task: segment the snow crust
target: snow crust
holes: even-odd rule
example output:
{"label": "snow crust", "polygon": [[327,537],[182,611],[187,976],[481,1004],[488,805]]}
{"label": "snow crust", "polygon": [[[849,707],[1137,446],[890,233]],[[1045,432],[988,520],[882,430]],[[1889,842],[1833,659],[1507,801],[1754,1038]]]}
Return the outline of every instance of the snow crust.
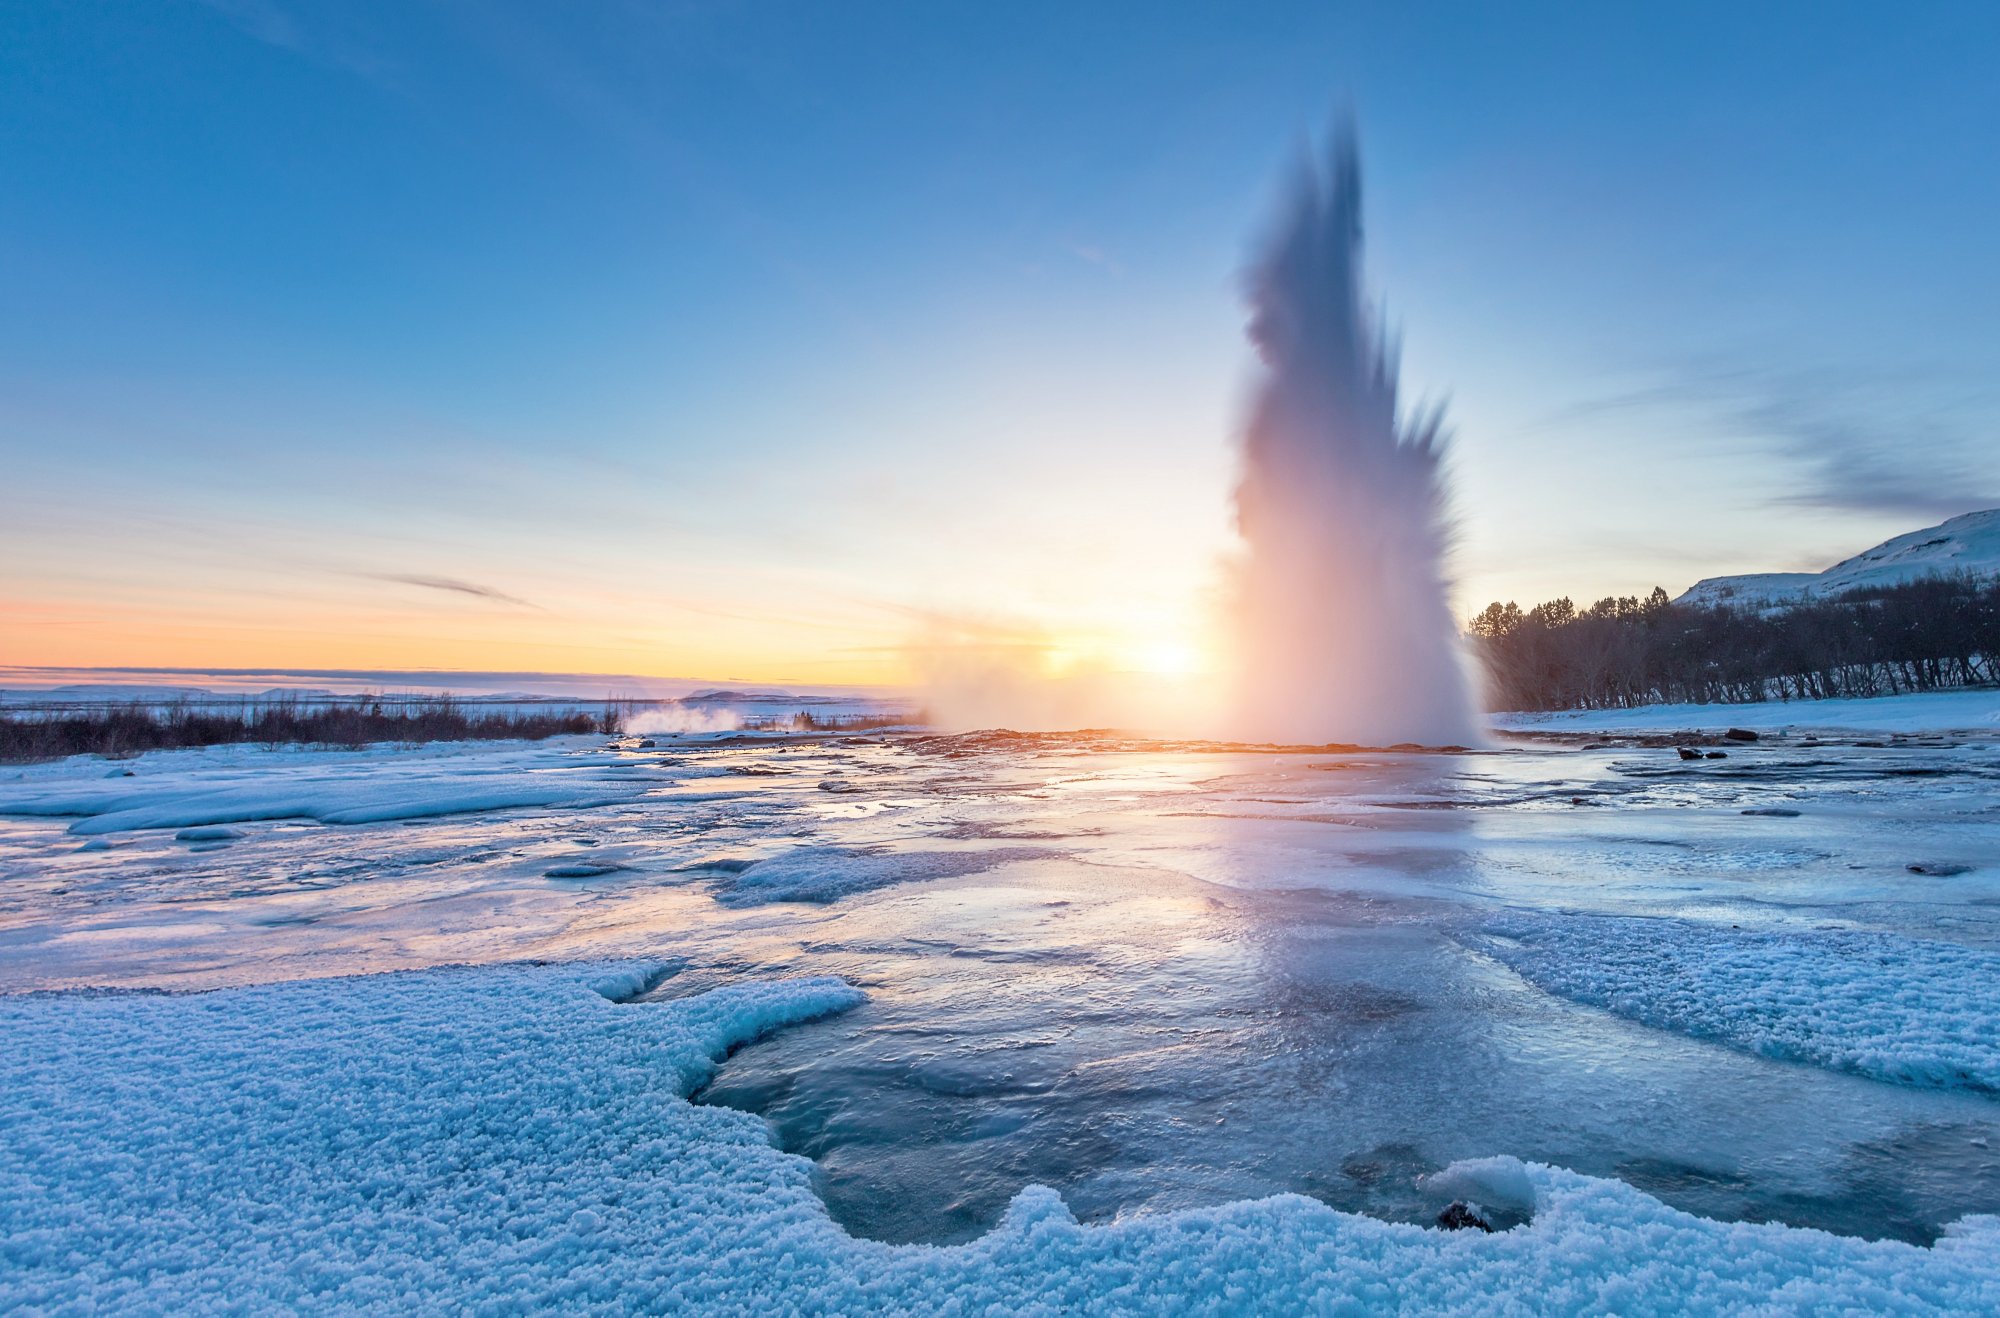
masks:
{"label": "snow crust", "polygon": [[76,818],[71,833],[90,835],[159,828],[179,829],[188,841],[199,831],[252,820],[309,819],[330,824],[360,824],[529,807],[585,808],[628,802],[672,780],[640,765],[603,756],[579,757],[572,748],[496,748],[489,756],[453,753],[462,749],[448,744],[426,754],[255,751],[251,754],[148,758],[140,774],[80,783],[51,775],[0,783],[0,814]]}
{"label": "snow crust", "polygon": [[2000,1218],[1963,1218],[1932,1248],[1760,1224],[1723,1224],[1680,1213],[1624,1184],[1499,1158],[1462,1166],[1460,1176],[1532,1192],[1533,1221],[1506,1233],[1451,1232],[1342,1214],[1298,1195],[1080,1227],[1050,1189],[1024,1190],[991,1234],[964,1247],[890,1246],[846,1237],[811,1193],[808,1162],[773,1149],[756,1117],[684,1101],[731,1045],[854,1004],[860,993],[832,979],[737,985],[666,1003],[612,1002],[662,970],[574,966],[433,971],[221,991],[204,995],[49,995],[0,1001],[0,1308],[139,1312],[298,1309],[724,1312],[1339,1312],[1389,1309],[1554,1312],[1992,1310],[2000,1306]]}
{"label": "snow crust", "polygon": [[770,902],[831,902],[852,894],[898,884],[929,881],[981,873],[1007,863],[1046,857],[1057,853],[1037,848],[989,848],[970,850],[887,851],[826,846],[800,846],[742,868],[723,882],[716,897],[726,905],[744,906]]}
{"label": "snow crust", "polygon": [[1663,704],[1624,709],[1511,712],[1492,715],[1492,725],[1499,730],[1650,731],[1715,730],[1738,727],[1761,731],[1798,730],[1922,733],[1960,731],[2000,732],[2000,688],[1919,693],[1896,696],[1740,704]]}
{"label": "snow crust", "polygon": [[1823,1066],[1893,1083],[2000,1093],[2000,953],[1888,934],[1836,929],[1789,931],[1743,930],[1673,919],[1578,915],[1501,918],[1473,942],[1543,990],[1647,1025],[1721,1042],[1758,1055]]}

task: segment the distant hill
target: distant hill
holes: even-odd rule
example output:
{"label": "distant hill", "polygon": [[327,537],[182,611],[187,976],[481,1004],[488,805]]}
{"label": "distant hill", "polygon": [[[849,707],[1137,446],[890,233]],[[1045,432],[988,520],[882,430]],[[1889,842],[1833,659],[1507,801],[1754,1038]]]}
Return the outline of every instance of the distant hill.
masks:
{"label": "distant hill", "polygon": [[1697,607],[1773,608],[1843,594],[1860,588],[1890,586],[1932,576],[1963,574],[1982,580],[2000,580],[2000,508],[1954,517],[1936,526],[1900,535],[1818,573],[1761,573],[1702,579],[1674,602]]}

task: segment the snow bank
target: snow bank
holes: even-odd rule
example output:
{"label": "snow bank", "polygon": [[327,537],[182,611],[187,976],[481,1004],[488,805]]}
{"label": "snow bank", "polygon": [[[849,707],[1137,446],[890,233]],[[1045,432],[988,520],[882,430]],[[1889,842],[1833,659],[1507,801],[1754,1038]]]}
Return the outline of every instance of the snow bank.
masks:
{"label": "snow bank", "polygon": [[1802,1062],[1901,1084],[2000,1092],[2000,954],[1887,934],[1832,930],[1786,932],[1748,931],[1662,918],[1524,915],[1497,920],[1472,942],[1543,990],[1647,1025],[1721,1042],[1763,1056]]}
{"label": "snow bank", "polygon": [[2000,1218],[1964,1218],[1934,1248],[1690,1217],[1623,1185],[1532,1164],[1486,1167],[1525,1179],[1537,1210],[1531,1223],[1503,1234],[1448,1232],[1345,1215],[1297,1195],[1084,1228],[1049,1189],[1025,1190],[990,1235],[964,1247],[890,1246],[846,1237],[811,1193],[808,1163],[773,1149],[758,1118],[683,1101],[730,1045],[851,1004],[860,995],[834,980],[737,985],[662,1004],[610,1002],[650,975],[612,967],[514,967],[423,972],[175,996],[45,996],[0,1000],[0,1307],[184,1311],[295,1309],[724,1312],[1220,1312],[1391,1309],[1505,1311],[1922,1308],[1971,1311],[2000,1309]]}
{"label": "snow bank", "polygon": [[157,827],[193,831],[249,821],[299,818],[334,824],[360,824],[529,807],[583,808],[631,802],[670,780],[627,761],[546,751],[495,750],[489,755],[400,757],[359,752],[341,757],[267,755],[257,761],[225,761],[221,767],[164,768],[114,780],[27,780],[0,784],[0,814],[78,818],[69,831],[83,836]]}
{"label": "snow bank", "polygon": [[1619,732],[1703,730],[1716,731],[1735,726],[1759,731],[1814,730],[1909,733],[1963,731],[2000,732],[2000,690],[1988,688],[1879,697],[1742,704],[1661,704],[1630,709],[1500,713],[1491,716],[1491,726],[1500,731],[1582,731]]}
{"label": "snow bank", "polygon": [[725,904],[739,906],[782,901],[829,902],[851,894],[897,884],[928,881],[980,873],[1010,862],[1050,857],[1059,853],[1037,848],[996,848],[981,850],[938,850],[894,852],[821,846],[801,846],[747,866],[729,876],[718,889],[717,899]]}

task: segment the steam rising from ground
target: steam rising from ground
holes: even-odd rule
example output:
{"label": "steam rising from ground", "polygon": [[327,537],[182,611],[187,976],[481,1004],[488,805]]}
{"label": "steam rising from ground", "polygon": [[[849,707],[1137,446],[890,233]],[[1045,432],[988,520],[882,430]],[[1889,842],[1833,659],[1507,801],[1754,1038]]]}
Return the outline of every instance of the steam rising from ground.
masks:
{"label": "steam rising from ground", "polygon": [[1239,580],[1234,736],[1259,741],[1447,744],[1472,740],[1476,725],[1456,627],[1447,603],[1443,565],[1446,538],[1440,463],[1445,436],[1441,408],[1399,414],[1396,353],[1361,288],[1361,202],[1358,155],[1351,127],[1341,127],[1324,166],[1303,159],[1274,234],[1250,274],[1251,336],[1267,368],[1247,430],[1236,498],[1239,528],[1248,549]]}
{"label": "steam rising from ground", "polygon": [[630,735],[655,735],[736,731],[744,726],[741,711],[729,708],[654,707],[642,710],[628,717],[623,730]]}
{"label": "steam rising from ground", "polygon": [[1026,628],[936,619],[926,642],[907,651],[918,674],[925,717],[934,726],[954,730],[993,728],[1039,731],[1109,728],[1155,735],[1213,735],[1216,729],[1215,683],[1211,674],[1138,672],[1100,655],[1072,656],[1053,639]]}

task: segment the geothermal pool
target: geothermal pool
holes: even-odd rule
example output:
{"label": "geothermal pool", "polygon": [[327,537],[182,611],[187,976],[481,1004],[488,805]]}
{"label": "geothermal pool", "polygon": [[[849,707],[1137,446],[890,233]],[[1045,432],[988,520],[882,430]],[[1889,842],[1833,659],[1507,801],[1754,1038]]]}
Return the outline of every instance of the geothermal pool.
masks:
{"label": "geothermal pool", "polygon": [[848,1233],[887,1242],[962,1242],[991,1230],[1024,1186],[1052,1186],[1082,1223],[1114,1222],[1290,1192],[1382,1220],[1427,1224],[1454,1195],[1426,1178],[1459,1161],[1505,1155],[1617,1181],[1706,1219],[1776,1223],[1927,1244],[1958,1218],[2000,1208],[2000,741],[1981,735],[1790,734],[1711,746],[1727,756],[1684,761],[1666,738],[1543,739],[1454,754],[1246,750],[1089,736],[674,737],[340,752],[235,748],[31,766],[0,776],[0,989],[206,989],[469,963],[643,959],[656,965],[625,998],[658,1004],[782,977],[838,976],[867,994],[861,1005],[776,1032],[739,1049],[695,1092],[696,1103],[761,1116],[779,1148],[812,1159],[811,1186]]}

